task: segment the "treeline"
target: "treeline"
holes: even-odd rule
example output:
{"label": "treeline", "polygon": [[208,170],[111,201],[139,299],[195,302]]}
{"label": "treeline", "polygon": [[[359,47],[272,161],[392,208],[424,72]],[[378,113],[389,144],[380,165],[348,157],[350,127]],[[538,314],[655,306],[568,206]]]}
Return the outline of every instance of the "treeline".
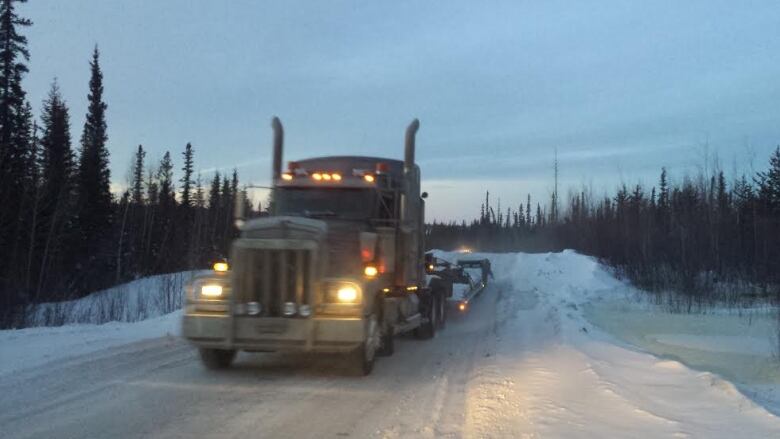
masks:
{"label": "treeline", "polygon": [[194,170],[194,148],[188,142],[182,153],[181,176],[176,180],[171,154],[167,151],[159,163],[147,163],[145,150],[139,144],[132,167],[132,179],[127,190],[116,198],[111,192],[106,112],[108,107],[103,98],[103,79],[98,48],[94,49],[90,63],[88,109],[77,145],[73,142],[69,110],[55,79],[36,120],[22,84],[30,57],[26,37],[19,32],[33,23],[16,13],[15,6],[25,0],[0,0],[0,256],[0,328],[18,322],[27,304],[70,299],[137,277],[200,267],[215,256],[225,254],[229,240],[237,233],[230,219],[239,185],[236,170],[230,175],[215,174],[206,188]]}
{"label": "treeline", "polygon": [[722,171],[685,178],[675,184],[670,183],[666,170],[662,169],[658,184],[649,188],[642,185],[620,187],[614,196],[597,197],[587,191],[574,192],[560,210],[556,191],[546,209],[537,204],[533,207],[529,196],[521,206],[503,211],[499,205],[494,208],[486,196],[479,218],[469,223],[435,223],[428,226],[428,241],[431,248],[455,248],[462,245],[486,251],[558,251],[567,248],[598,257],[619,269],[640,286],[653,290],[676,290],[699,296],[714,291],[718,285],[747,286],[759,294],[780,293],[780,151],[779,147],[771,156],[766,170],[751,176],[744,175],[728,183]]}

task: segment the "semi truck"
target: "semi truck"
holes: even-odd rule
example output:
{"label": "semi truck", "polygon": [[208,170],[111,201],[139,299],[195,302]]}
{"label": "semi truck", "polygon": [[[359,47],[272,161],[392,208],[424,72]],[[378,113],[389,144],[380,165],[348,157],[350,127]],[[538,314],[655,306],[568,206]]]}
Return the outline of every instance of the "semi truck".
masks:
{"label": "semi truck", "polygon": [[284,130],[279,118],[273,118],[272,178],[270,215],[257,218],[245,218],[242,199],[236,202],[235,222],[241,234],[232,243],[228,259],[214,264],[213,269],[196,277],[187,285],[182,327],[183,336],[198,348],[201,360],[208,369],[229,368],[238,351],[263,352],[303,352],[342,353],[360,374],[370,374],[377,355],[391,355],[394,350],[394,336],[411,331],[419,339],[430,339],[444,326],[447,315],[447,300],[451,295],[454,276],[431,264],[424,251],[424,211],[427,194],[420,189],[420,168],[415,162],[415,146],[419,122],[415,119],[406,129],[404,160],[361,156],[330,156],[291,161],[283,170]]}

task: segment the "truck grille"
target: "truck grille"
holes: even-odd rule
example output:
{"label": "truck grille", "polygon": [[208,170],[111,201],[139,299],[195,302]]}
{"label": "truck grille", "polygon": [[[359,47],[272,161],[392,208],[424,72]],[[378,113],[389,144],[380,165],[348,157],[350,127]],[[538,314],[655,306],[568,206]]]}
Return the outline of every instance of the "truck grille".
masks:
{"label": "truck grille", "polygon": [[261,317],[283,317],[283,307],[286,302],[295,303],[298,310],[301,305],[311,305],[312,275],[312,256],[310,250],[245,249],[241,249],[234,264],[236,303],[260,302],[261,306]]}

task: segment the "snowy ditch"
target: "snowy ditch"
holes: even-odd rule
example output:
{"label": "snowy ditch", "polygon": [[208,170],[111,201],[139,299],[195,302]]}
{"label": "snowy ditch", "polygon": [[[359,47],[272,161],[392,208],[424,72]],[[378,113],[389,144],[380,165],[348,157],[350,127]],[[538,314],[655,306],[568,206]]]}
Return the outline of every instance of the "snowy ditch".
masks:
{"label": "snowy ditch", "polygon": [[634,296],[623,293],[622,297],[603,298],[584,305],[584,316],[591,323],[622,341],[662,358],[673,359],[694,369],[713,372],[733,382],[750,398],[764,405],[776,414],[780,414],[780,356],[778,352],[778,310],[771,307],[735,310],[723,308],[712,308],[705,312],[687,313],[672,313],[659,306],[643,301]]}

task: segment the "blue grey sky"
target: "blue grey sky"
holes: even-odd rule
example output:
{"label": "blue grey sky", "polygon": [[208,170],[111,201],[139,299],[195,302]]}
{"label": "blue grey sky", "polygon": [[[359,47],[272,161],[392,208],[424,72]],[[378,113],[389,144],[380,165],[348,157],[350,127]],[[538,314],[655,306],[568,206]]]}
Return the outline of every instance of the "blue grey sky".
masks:
{"label": "blue grey sky", "polygon": [[287,128],[286,160],[335,153],[401,157],[404,126],[414,117],[421,119],[417,158],[423,170],[424,189],[430,191],[428,219],[459,219],[475,217],[486,189],[506,205],[517,205],[530,193],[535,200],[546,201],[553,187],[552,162],[557,148],[562,188],[590,186],[598,195],[622,182],[654,184],[663,165],[677,178],[702,166],[705,157],[716,158],[728,174],[763,169],[780,136],[780,3],[773,1],[519,1],[497,2],[451,1],[192,1],[31,0],[17,9],[35,22],[26,32],[31,53],[30,72],[23,83],[36,110],[55,76],[71,109],[73,139],[78,141],[85,114],[90,52],[97,42],[102,53],[113,183],[125,186],[134,148],[143,143],[153,161],[170,149],[179,168],[185,143],[193,142],[197,165],[207,179],[214,170],[238,168],[244,183],[269,184],[270,118],[278,114]]}

